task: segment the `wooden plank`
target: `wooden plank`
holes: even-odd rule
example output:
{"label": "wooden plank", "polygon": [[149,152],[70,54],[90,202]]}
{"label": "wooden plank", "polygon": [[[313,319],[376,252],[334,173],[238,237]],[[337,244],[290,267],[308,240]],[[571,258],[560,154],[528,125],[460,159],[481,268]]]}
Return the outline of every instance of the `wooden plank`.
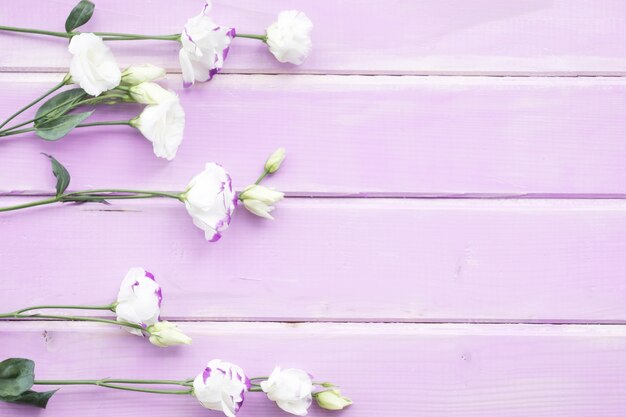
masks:
{"label": "wooden plank", "polygon": [[[2,138],[0,145],[0,191],[50,191],[53,184],[46,159],[40,156],[41,151],[55,155],[72,172],[74,188],[99,187],[182,189],[207,161],[219,161],[231,172],[239,189],[255,179],[267,154],[279,146],[287,147],[289,155],[284,168],[270,183],[291,194],[318,195],[453,196],[626,196],[626,140],[626,100],[626,78],[557,78],[437,77],[252,76],[223,76],[209,85],[180,93],[188,115],[185,139],[176,159],[170,163],[153,157],[150,144],[129,127],[92,128],[74,132],[63,140],[48,144],[31,135]],[[6,117],[20,104],[34,98],[59,79],[60,75],[4,74],[0,76],[0,114]],[[135,117],[140,108],[131,106],[125,109],[98,108],[99,119],[112,120]],[[168,84],[180,87],[176,76]]]}
{"label": "wooden plank", "polygon": [[[220,243],[206,243],[180,203],[173,201],[116,202],[112,206],[94,205],[47,207],[0,214],[0,277],[0,306],[9,311],[32,304],[104,304],[112,300],[128,267],[143,266],[154,273],[165,290],[164,317],[203,319],[418,321],[624,322],[626,315],[624,237],[626,230],[626,200],[469,200],[323,199],[289,198],[275,212],[276,222],[257,218],[240,208]],[[27,201],[27,197],[0,198],[0,206]]]}
{"label": "wooden plank", "polygon": [[[275,364],[306,369],[319,379],[335,381],[356,403],[341,416],[424,415],[436,417],[463,416],[552,417],[576,417],[584,415],[623,416],[626,409],[626,378],[626,326],[476,325],[390,325],[243,323],[182,323],[181,327],[194,338],[193,345],[164,351],[120,330],[92,326],[49,323],[17,324],[0,322],[0,357],[30,357],[37,361],[36,376],[41,379],[118,377],[181,379],[195,376],[211,358],[219,358],[240,364],[251,376],[266,375]],[[148,414],[157,417],[206,414],[192,397],[174,398],[74,386],[59,391],[45,412],[46,417],[91,415],[95,417],[115,415],[125,417]],[[274,416],[283,415],[261,394],[249,393],[239,416]],[[0,414],[34,416],[41,413],[14,405],[0,404]],[[311,416],[329,416],[312,407]]]}
{"label": "wooden plank", "polygon": [[[274,20],[278,11],[295,7],[306,12],[314,22],[314,53],[302,67],[278,64],[260,42],[243,39],[235,41],[225,69],[229,72],[283,72],[396,74],[598,74],[613,75],[626,73],[626,45],[620,40],[626,37],[626,5],[621,0],[586,0],[576,1],[520,0],[512,1],[490,0],[400,0],[392,2],[378,0],[338,1],[301,0],[296,4],[288,0],[215,0],[213,17],[220,23],[235,26],[240,32],[261,33]],[[202,0],[182,2],[173,8],[168,0],[143,2],[120,0],[99,1],[94,18],[81,30],[88,31],[117,31],[150,34],[178,33],[188,18],[197,14],[202,6]],[[42,39],[31,36],[1,34],[0,50],[11,51],[0,58],[0,68],[7,70],[57,70],[68,67],[68,59],[63,39]],[[0,24],[63,31],[63,23],[75,0],[44,2],[37,0],[22,0],[19,7],[0,8]],[[150,62],[178,71],[177,44],[144,43],[115,43],[114,50],[121,64],[133,62]]]}

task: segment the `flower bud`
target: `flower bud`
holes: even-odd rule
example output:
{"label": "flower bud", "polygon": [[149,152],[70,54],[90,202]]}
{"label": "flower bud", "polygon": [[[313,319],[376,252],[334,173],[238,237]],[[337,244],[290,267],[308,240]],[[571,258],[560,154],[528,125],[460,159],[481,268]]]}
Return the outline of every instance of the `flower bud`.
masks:
{"label": "flower bud", "polygon": [[149,327],[145,330],[149,333],[149,341],[153,344],[159,347],[166,347],[176,345],[185,344],[187,345],[191,343],[191,338],[186,335],[174,324],[167,321],[160,321]]}
{"label": "flower bud", "polygon": [[265,171],[272,173],[276,172],[280,167],[284,159],[285,159],[286,153],[284,148],[280,148],[270,155],[265,164]]}
{"label": "flower bud", "polygon": [[353,403],[349,398],[342,396],[339,390],[333,389],[324,391],[314,394],[314,397],[319,407],[328,410],[341,410]]}
{"label": "flower bud", "polygon": [[134,65],[127,68],[122,73],[121,84],[129,86],[134,86],[146,82],[150,82],[165,77],[166,73],[165,69],[149,64],[144,64],[142,65]]}
{"label": "flower bud", "polygon": [[272,206],[284,198],[284,193],[259,185],[250,185],[244,189],[244,191],[240,194],[239,198],[243,203],[245,208],[254,214],[258,216],[273,220],[273,217],[269,214],[276,207]]}
{"label": "flower bud", "polygon": [[176,94],[170,91],[169,91],[157,84],[152,82],[145,82],[134,86],[129,89],[129,93],[133,100],[142,104],[159,104],[177,98]]}

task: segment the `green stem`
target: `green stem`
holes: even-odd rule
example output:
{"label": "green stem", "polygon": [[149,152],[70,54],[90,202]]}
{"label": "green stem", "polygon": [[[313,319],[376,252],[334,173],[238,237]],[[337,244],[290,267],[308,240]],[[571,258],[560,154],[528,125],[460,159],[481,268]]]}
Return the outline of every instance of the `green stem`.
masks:
{"label": "green stem", "polygon": [[113,389],[147,393],[180,395],[188,395],[192,393],[192,389],[184,390],[164,390],[130,387],[119,385],[112,385],[115,383],[138,384],[152,385],[155,384],[161,384],[182,385],[177,381],[140,380],[120,380],[105,379],[101,380],[35,380],[34,385],[93,385]]}
{"label": "green stem", "polygon": [[0,129],[3,127],[20,114],[39,102],[51,94],[63,87],[68,81],[66,76],[62,81],[50,90],[33,101],[13,114],[0,125]]}
{"label": "green stem", "polygon": [[[0,208],[0,212],[5,212],[61,202],[81,202],[90,201],[90,199],[99,199],[103,200],[110,199],[132,199],[143,198],[166,197],[182,201],[183,196],[179,193],[155,191],[119,189],[97,189],[93,190],[78,191],[67,193],[60,196],[40,200],[22,204]],[[112,193],[129,194],[127,195],[117,195]]]}
{"label": "green stem", "polygon": [[269,175],[269,171],[265,170],[261,176],[255,181],[255,185],[259,185],[262,180],[268,175]]}
{"label": "green stem", "polygon": [[[41,115],[37,117],[22,123],[15,125],[0,132],[0,137],[3,132],[11,131],[31,123],[34,123],[48,116],[48,115],[62,107],[66,107],[67,103],[62,103],[56,106],[55,106],[48,111]],[[91,104],[92,100],[97,100],[102,98],[100,97],[97,97],[88,99],[77,102],[73,109],[81,105],[87,104]]]}
{"label": "green stem", "polygon": [[13,130],[4,131],[0,132],[0,137],[2,137],[20,134],[23,133],[31,132],[37,130],[34,128],[25,128],[27,129]]}
{"label": "green stem", "polygon": [[28,33],[38,34],[52,36],[66,38],[70,38],[76,34],[74,33],[59,32],[51,31],[34,29],[28,28],[24,28],[8,26],[0,26],[0,30],[7,31],[15,32]]}
{"label": "green stem", "polygon": [[[64,197],[70,197],[76,195],[82,195],[99,194],[112,193],[135,194],[147,195],[155,197],[167,197],[176,199],[180,200],[180,193],[176,194],[174,193],[157,191],[147,190],[118,189],[93,189],[95,190],[78,191],[65,194]],[[134,197],[132,196],[115,196],[119,198],[130,197]]]}
{"label": "green stem", "polygon": [[245,38],[252,39],[260,40],[263,42],[267,42],[267,35],[246,34],[244,34],[236,33],[235,37],[241,38]]}
{"label": "green stem", "polygon": [[88,317],[67,316],[61,315],[33,314],[28,315],[12,313],[8,313],[6,314],[1,314],[0,319],[4,318],[21,319],[52,319],[68,321],[76,321],[95,322],[123,326],[135,329],[142,330],[146,330],[139,325],[131,323],[120,321]]}
{"label": "green stem", "polygon": [[179,41],[181,34],[161,35],[145,35],[124,33],[104,32],[94,32],[94,34],[98,36],[103,37],[103,40],[156,40],[175,41]]}
{"label": "green stem", "polygon": [[[93,310],[106,310],[113,311],[113,304],[102,306],[91,306],[69,305],[48,305],[34,306],[21,309],[14,312],[11,314],[21,314],[25,312],[34,310],[51,309],[70,309]],[[0,315],[0,317],[3,316],[5,315]]]}
{"label": "green stem", "polygon": [[76,127],[89,127],[93,126],[114,125],[131,125],[130,120],[125,120],[127,121],[109,121],[97,122],[82,124],[77,125]]}
{"label": "green stem", "polygon": [[0,208],[0,212],[11,211],[16,210],[33,207],[43,205],[55,203],[61,201],[60,197],[53,197],[55,198],[50,198],[36,201],[7,207]]}

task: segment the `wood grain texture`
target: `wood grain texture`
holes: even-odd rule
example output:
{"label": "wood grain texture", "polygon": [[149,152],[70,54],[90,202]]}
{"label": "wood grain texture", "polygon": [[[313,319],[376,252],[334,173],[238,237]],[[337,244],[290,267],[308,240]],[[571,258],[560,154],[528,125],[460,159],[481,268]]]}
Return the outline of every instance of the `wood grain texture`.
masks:
{"label": "wood grain texture", "polygon": [[[129,126],[79,129],[58,142],[46,143],[31,134],[0,139],[0,192],[49,191],[54,183],[42,151],[52,154],[67,166],[73,177],[71,188],[128,187],[181,190],[207,161],[218,161],[230,171],[239,189],[255,179],[268,153],[282,145],[289,151],[285,167],[270,183],[284,191],[299,195],[469,196],[626,196],[626,118],[626,78],[559,78],[433,77],[258,76],[230,75],[189,91],[179,91],[188,116],[185,138],[176,160],[169,162],[154,157],[149,142]],[[7,115],[54,84],[61,75],[2,74],[0,84],[4,99],[0,103],[0,115]],[[97,108],[96,120],[115,120],[134,117],[141,108],[132,106],[122,109]],[[180,89],[180,80],[175,76],[165,84]]]}
{"label": "wood grain texture", "polygon": [[[237,39],[225,67],[226,72],[282,72],[398,74],[625,74],[626,70],[626,46],[621,40],[626,37],[626,5],[621,0],[520,0],[512,1],[490,0],[400,0],[392,1],[370,0],[347,1],[327,0],[301,0],[297,2],[286,0],[215,0],[213,16],[218,23],[233,26],[243,33],[262,33],[280,10],[297,8],[306,12],[314,22],[314,52],[302,67],[278,64],[260,42]],[[200,12],[202,0],[178,2],[174,8],[169,0],[139,1],[99,0],[93,20],[82,31],[109,31],[157,34],[179,33],[187,19]],[[11,50],[0,58],[0,68],[6,70],[57,70],[68,66],[69,59],[63,39],[40,39],[32,36],[0,34],[0,50]],[[60,0],[49,2],[22,0],[19,7],[0,7],[0,24],[48,29],[62,31],[65,19],[76,0]],[[178,72],[177,45],[173,43],[115,43],[114,50],[121,64],[150,62]]]}
{"label": "wood grain texture", "polygon": [[[175,201],[116,202],[112,205],[72,205],[34,208],[27,211],[3,213],[0,217],[0,277],[0,306],[9,311],[32,304],[105,304],[113,300],[124,274],[131,266],[143,266],[154,273],[165,290],[164,317],[209,320],[249,319],[274,320],[441,321],[607,322],[622,322],[626,316],[625,246],[626,222],[626,200],[467,200],[321,199],[294,198],[280,203],[273,223],[253,216],[240,207],[220,243],[205,243],[201,231],[194,227],[182,204]],[[1,205],[27,201],[27,197],[0,198]]]}
{"label": "wood grain texture", "polygon": [[[182,379],[195,376],[211,358],[219,358],[240,364],[251,376],[265,375],[277,364],[306,369],[317,378],[336,382],[355,402],[354,406],[342,412],[341,416],[396,416],[410,414],[415,416],[538,417],[576,417],[594,415],[621,417],[626,411],[626,377],[626,326],[476,325],[391,325],[241,323],[181,323],[181,327],[194,338],[193,344],[179,349],[158,349],[141,339],[114,328],[53,323],[36,323],[26,326],[0,322],[0,339],[13,342],[0,344],[0,357],[14,356],[34,358],[37,362],[36,377],[41,379],[118,377]],[[50,402],[45,417],[77,415],[131,417],[149,412],[154,417],[181,415],[193,417],[216,415],[200,407],[192,397],[167,398],[146,394],[99,390],[89,387],[63,388]],[[240,416],[286,416],[260,394],[249,393]],[[44,413],[14,405],[0,404],[0,414],[8,416],[40,416]],[[331,416],[312,407],[311,416]]]}

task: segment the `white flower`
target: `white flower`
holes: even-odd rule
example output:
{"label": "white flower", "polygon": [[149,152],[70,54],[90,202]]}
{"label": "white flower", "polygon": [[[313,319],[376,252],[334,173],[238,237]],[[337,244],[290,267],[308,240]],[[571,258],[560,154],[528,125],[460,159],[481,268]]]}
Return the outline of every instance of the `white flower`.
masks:
{"label": "white flower", "polygon": [[244,189],[239,198],[243,203],[246,209],[258,216],[273,220],[273,218],[270,213],[274,209],[273,205],[280,201],[284,198],[284,193],[259,185],[250,185]]}
{"label": "white flower", "polygon": [[265,164],[265,170],[269,173],[275,173],[280,167],[282,163],[286,156],[286,152],[284,148],[280,148],[270,155]]}
{"label": "white flower", "polygon": [[221,27],[215,23],[206,15],[210,9],[210,2],[208,1],[202,13],[188,20],[181,35],[182,48],[179,52],[179,58],[185,87],[192,85],[195,81],[202,82],[210,80],[216,73],[220,71],[227,56],[231,40],[235,35],[235,29]]}
{"label": "white flower", "polygon": [[186,335],[173,323],[166,321],[160,321],[150,326],[146,330],[149,335],[149,341],[153,344],[160,347],[166,347],[176,345],[185,344],[187,345],[191,343],[191,338]]}
{"label": "white flower", "polygon": [[261,388],[267,395],[270,400],[275,401],[279,408],[289,413],[300,416],[305,416],[312,402],[312,393],[314,389],[311,376],[303,370],[295,369],[288,369],[282,370],[277,366],[267,380],[261,382]]}
{"label": "white flower", "polygon": [[121,83],[128,86],[132,86],[147,82],[150,82],[165,77],[166,73],[165,69],[149,64],[144,64],[142,65],[132,65],[123,71],[121,77]]}
{"label": "white flower", "polygon": [[221,238],[221,232],[227,229],[230,223],[232,215],[236,206],[236,194],[233,189],[231,177],[220,165],[213,163],[207,163],[204,171],[194,177],[189,183],[183,197],[186,208],[196,226],[204,231],[206,240],[214,242]]}
{"label": "white flower", "polygon": [[[153,275],[142,268],[135,267],[130,269],[121,284],[116,303],[115,310],[117,316],[117,320],[130,323],[136,324],[146,328],[158,322],[162,297],[161,287],[156,283]],[[141,330],[123,326],[127,330],[135,335],[142,336],[143,334]]]}
{"label": "white flower", "polygon": [[131,120],[131,125],[139,130],[153,145],[153,150],[156,156],[169,160],[173,160],[183,139],[185,123],[185,114],[177,96],[173,93],[163,90],[167,93],[172,95],[168,98],[160,97],[164,100],[159,103],[148,105],[139,116]]}
{"label": "white flower", "polygon": [[70,72],[73,82],[78,83],[83,90],[93,96],[98,96],[103,92],[115,88],[120,84],[121,78],[121,72],[115,59],[111,51],[104,43],[102,39],[91,33],[82,33],[72,37],[69,46],[69,51],[73,56],[70,66]]}
{"label": "white flower", "polygon": [[302,12],[296,10],[280,11],[277,21],[270,25],[266,30],[267,40],[267,44],[271,52],[279,62],[299,65],[303,62],[310,52],[312,48],[312,42],[310,37],[310,33],[313,27],[312,21]]}
{"label": "white flower", "polygon": [[339,390],[335,389],[331,389],[317,393],[314,396],[318,405],[323,409],[332,410],[341,410],[354,403],[349,398],[342,396]]}
{"label": "white flower", "polygon": [[177,100],[177,96],[174,92],[167,90],[158,84],[151,82],[144,82],[129,88],[129,93],[136,102],[143,104],[158,104],[172,99]]}
{"label": "white flower", "polygon": [[241,368],[233,364],[216,359],[209,362],[205,370],[194,379],[193,386],[193,394],[205,408],[224,412],[228,417],[235,417],[243,402],[245,392],[249,390],[250,386],[250,381]]}

